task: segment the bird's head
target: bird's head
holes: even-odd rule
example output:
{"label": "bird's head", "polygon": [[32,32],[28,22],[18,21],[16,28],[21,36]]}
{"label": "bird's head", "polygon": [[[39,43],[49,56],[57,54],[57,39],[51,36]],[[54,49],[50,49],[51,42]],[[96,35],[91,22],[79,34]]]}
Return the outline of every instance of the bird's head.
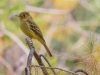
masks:
{"label": "bird's head", "polygon": [[21,19],[21,20],[26,19],[32,18],[30,14],[28,13],[30,12],[22,12],[18,15],[15,15]]}

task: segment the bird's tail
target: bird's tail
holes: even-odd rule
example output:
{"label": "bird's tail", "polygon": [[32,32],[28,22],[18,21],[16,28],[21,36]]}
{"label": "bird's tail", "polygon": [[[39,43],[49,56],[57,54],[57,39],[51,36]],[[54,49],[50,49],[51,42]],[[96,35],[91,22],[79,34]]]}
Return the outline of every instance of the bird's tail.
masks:
{"label": "bird's tail", "polygon": [[45,42],[44,44],[43,44],[45,48],[50,56],[51,58],[52,56],[52,55],[49,49],[46,44]]}
{"label": "bird's tail", "polygon": [[42,44],[43,44],[48,53],[51,58],[52,56],[52,54],[49,49],[47,45],[46,44],[45,40],[43,39],[39,40],[41,39],[37,40]]}

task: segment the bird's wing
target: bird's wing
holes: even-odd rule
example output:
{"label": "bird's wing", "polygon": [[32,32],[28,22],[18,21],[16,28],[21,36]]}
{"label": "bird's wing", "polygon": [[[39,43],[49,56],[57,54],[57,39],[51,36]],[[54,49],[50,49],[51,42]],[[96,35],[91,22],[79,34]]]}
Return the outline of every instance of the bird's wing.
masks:
{"label": "bird's wing", "polygon": [[26,20],[28,21],[30,25],[30,29],[37,35],[40,36],[44,41],[42,33],[39,28],[35,23],[33,20]]}

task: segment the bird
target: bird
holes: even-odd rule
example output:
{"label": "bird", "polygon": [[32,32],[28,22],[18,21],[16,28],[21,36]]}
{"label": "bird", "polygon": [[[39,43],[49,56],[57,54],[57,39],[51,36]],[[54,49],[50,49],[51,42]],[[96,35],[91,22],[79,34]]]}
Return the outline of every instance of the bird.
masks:
{"label": "bird", "polygon": [[26,12],[22,12],[19,14],[15,16],[19,17],[20,23],[20,28],[25,35],[32,39],[36,39],[37,40],[44,46],[48,53],[51,58],[52,56],[52,54],[49,49],[43,37],[42,33],[40,29],[37,25],[33,20],[31,15],[29,14],[31,13],[24,11]]}

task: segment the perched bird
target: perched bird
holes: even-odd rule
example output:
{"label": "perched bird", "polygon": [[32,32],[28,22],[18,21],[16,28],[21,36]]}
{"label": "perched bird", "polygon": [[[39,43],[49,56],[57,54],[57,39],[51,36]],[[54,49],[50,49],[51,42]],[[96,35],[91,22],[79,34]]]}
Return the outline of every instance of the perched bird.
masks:
{"label": "perched bird", "polygon": [[43,45],[44,45],[45,48],[50,56],[52,56],[52,55],[48,47],[47,46],[42,34],[40,29],[39,28],[33,20],[30,14],[28,13],[30,12],[22,12],[18,15],[15,15],[19,17],[20,21],[20,27],[24,34],[25,34],[32,39],[36,39]]}

